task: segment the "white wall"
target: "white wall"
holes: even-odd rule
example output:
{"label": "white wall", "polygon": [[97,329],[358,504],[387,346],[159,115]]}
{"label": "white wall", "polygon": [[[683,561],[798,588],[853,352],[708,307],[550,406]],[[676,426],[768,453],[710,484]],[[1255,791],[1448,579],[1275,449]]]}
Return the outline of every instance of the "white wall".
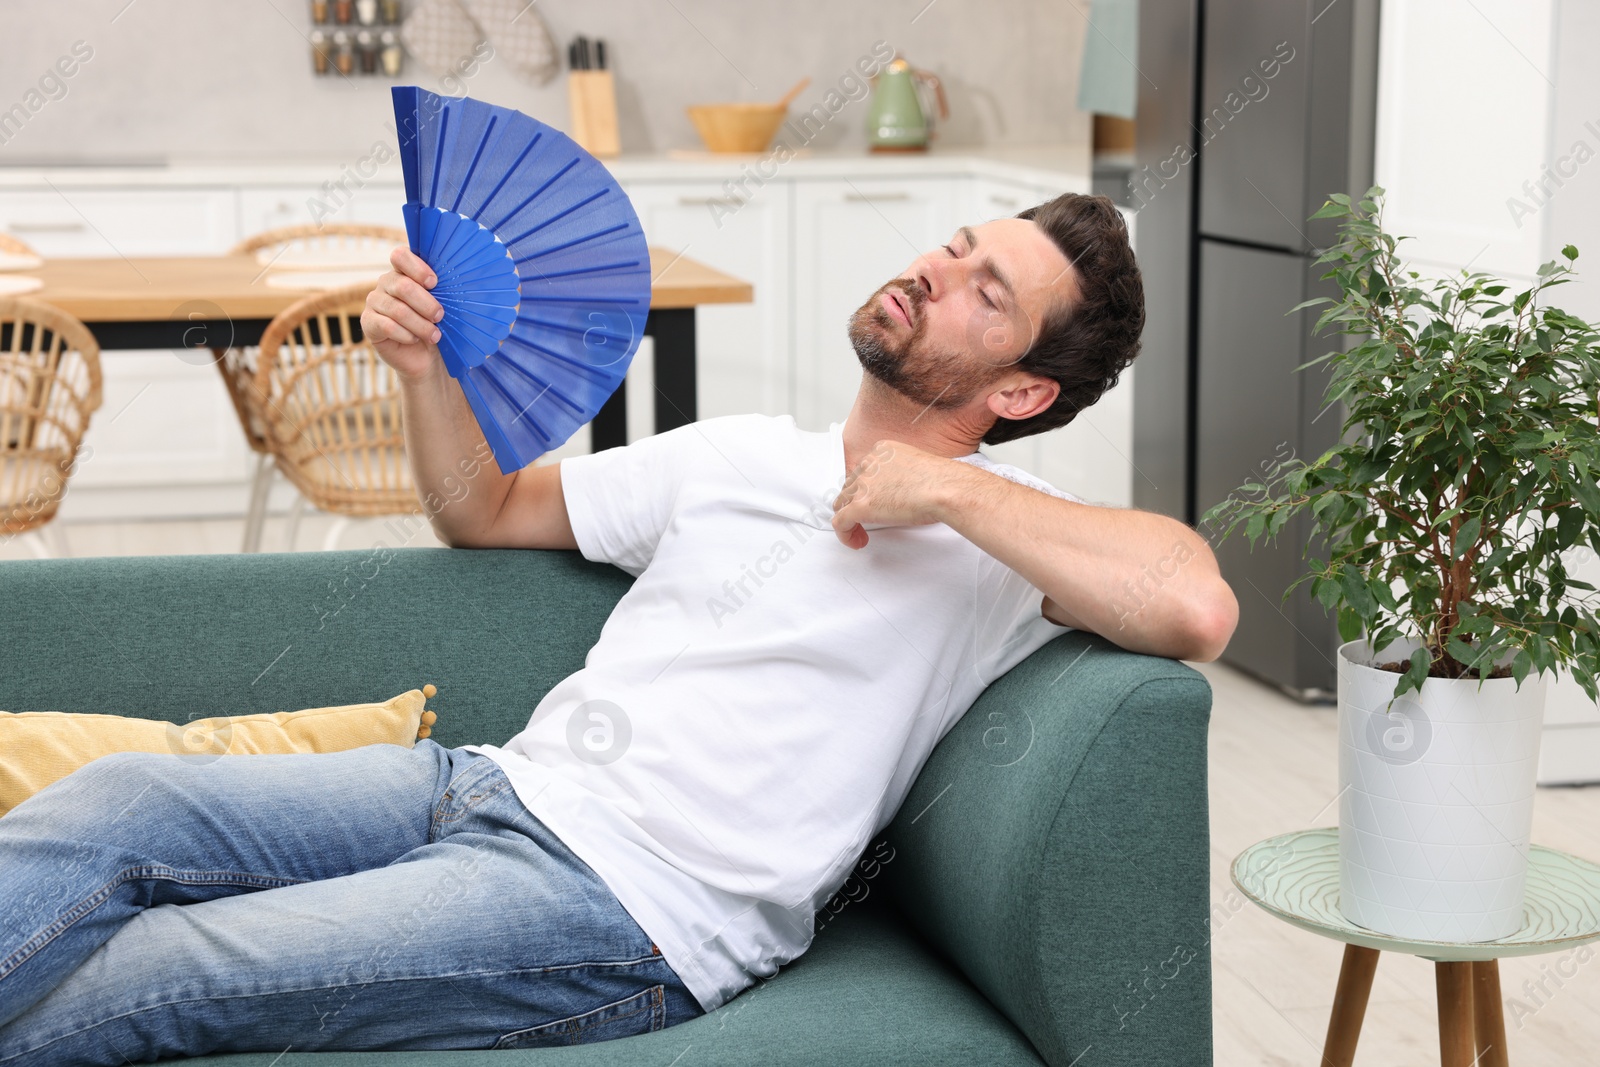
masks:
{"label": "white wall", "polygon": [[[1376,182],[1387,189],[1386,229],[1413,237],[1398,249],[1420,273],[1437,275],[1467,267],[1525,283],[1568,242],[1580,248],[1579,279],[1549,291],[1546,302],[1600,320],[1600,66],[1593,57],[1600,40],[1600,5],[1590,0],[1402,0],[1382,5]],[[1549,688],[1540,781],[1600,781],[1600,710],[1565,673]],[[1572,575],[1600,587],[1600,562],[1588,550],[1571,550],[1565,556]]]}
{"label": "white wall", "polygon": [[[1558,257],[1561,247],[1569,242],[1578,246],[1580,278],[1551,292],[1563,307],[1592,321],[1600,320],[1600,65],[1594,53],[1600,44],[1600,5],[1591,0],[1559,0],[1555,22],[1555,54],[1551,78],[1555,84],[1553,109],[1544,161],[1562,184],[1549,183],[1554,191],[1538,214],[1542,261]],[[1592,157],[1580,165],[1576,160],[1582,154]],[[1529,173],[1523,180],[1532,180],[1538,176]]]}
{"label": "white wall", "polygon": [[1407,0],[1382,5],[1376,159],[1377,184],[1386,188],[1386,224],[1391,233],[1412,235],[1397,251],[1420,266],[1455,270],[1470,263],[1474,270],[1531,278],[1539,263],[1543,245],[1539,226],[1524,218],[1520,227],[1505,206],[1543,161],[1553,94],[1551,81],[1554,13],[1552,0]]}
{"label": "white wall", "polygon": [[[1088,5],[1044,0],[988,0],[982,5],[960,2],[821,0],[800,4],[771,0],[539,0],[537,7],[565,56],[565,43],[578,33],[606,38],[618,82],[619,121],[625,153],[702,147],[683,110],[691,102],[777,98],[803,75],[813,79],[798,104],[811,107],[881,39],[943,78],[953,114],[940,142],[955,145],[1088,142],[1091,118],[1074,107]],[[18,102],[77,40],[86,41],[94,57],[67,82],[67,95],[44,104],[19,135],[0,145],[0,165],[25,157],[153,155],[177,160],[356,158],[378,137],[390,137],[389,78],[311,74],[307,0],[8,0],[0,6],[0,112]],[[469,94],[520,109],[564,130],[568,119],[565,77],[537,87],[497,56],[467,83]],[[812,146],[864,146],[865,104],[855,103],[850,121],[831,124]],[[399,82],[437,87],[440,81],[410,61]]]}

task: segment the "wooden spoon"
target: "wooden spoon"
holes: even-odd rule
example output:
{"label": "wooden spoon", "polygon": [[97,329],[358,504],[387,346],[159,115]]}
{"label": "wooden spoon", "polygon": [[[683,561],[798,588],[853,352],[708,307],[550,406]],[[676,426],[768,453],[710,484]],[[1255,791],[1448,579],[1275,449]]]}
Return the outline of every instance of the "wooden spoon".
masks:
{"label": "wooden spoon", "polygon": [[778,102],[776,106],[780,108],[786,109],[801,92],[809,85],[810,77],[803,77],[800,81],[793,86]]}

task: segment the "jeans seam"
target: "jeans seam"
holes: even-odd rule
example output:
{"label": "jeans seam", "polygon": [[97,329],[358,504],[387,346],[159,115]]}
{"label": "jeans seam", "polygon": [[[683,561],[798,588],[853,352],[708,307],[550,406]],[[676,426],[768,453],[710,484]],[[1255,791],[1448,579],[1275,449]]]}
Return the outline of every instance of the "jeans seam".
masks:
{"label": "jeans seam", "polygon": [[509,782],[504,781],[485,792],[473,793],[461,801],[461,806],[452,811],[440,812],[436,810],[432,830],[436,831],[440,826],[459,820],[480,806],[485,801],[505,791],[509,786]]}
{"label": "jeans seam", "polygon": [[[572,1027],[573,1033],[580,1033],[600,1024],[609,1024],[632,1018],[642,1013],[656,1014],[664,1011],[665,999],[665,984],[657,983],[640,992],[621,999],[622,1002],[639,999],[643,995],[646,999],[642,1005],[624,1013],[610,1017],[584,1028]],[[586,1012],[582,1012],[548,1023],[507,1032],[498,1039],[492,1049],[497,1049],[501,1042],[512,1036],[564,1026],[609,1007],[617,1001]]]}
{"label": "jeans seam", "polygon": [[[153,1010],[198,1002],[234,1000],[348,988],[422,981],[433,981],[464,977],[484,977],[539,973],[585,967],[612,967],[652,961],[652,957],[641,957],[636,959],[615,962],[595,961],[562,965],[546,968],[518,968],[478,971],[468,971],[403,978],[375,979],[371,981],[316,985],[277,990],[266,994],[258,992],[181,998],[143,1006],[51,1038],[43,1043],[18,1053],[19,1056],[38,1052],[58,1042],[112,1022]],[[0,1057],[0,1065],[17,1057]]]}
{"label": "jeans seam", "polygon": [[193,872],[186,874],[164,865],[141,865],[123,869],[102,887],[80,901],[74,908],[0,962],[0,980],[14,972],[55,939],[105,902],[120,885],[137,878],[160,877],[164,880],[187,885],[245,885],[263,889],[304,883],[305,879],[282,878],[237,872]]}

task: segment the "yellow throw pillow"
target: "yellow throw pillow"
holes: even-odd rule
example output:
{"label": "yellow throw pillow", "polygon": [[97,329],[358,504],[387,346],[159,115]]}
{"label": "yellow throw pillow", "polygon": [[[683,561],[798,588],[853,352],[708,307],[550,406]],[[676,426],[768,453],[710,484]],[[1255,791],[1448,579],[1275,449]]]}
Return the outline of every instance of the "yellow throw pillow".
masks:
{"label": "yellow throw pillow", "polygon": [[198,758],[226,755],[338,752],[380,742],[412,747],[417,739],[429,736],[436,713],[424,710],[424,701],[436,692],[431,684],[382,702],[282,712],[213,717],[182,723],[105,714],[48,712],[0,712],[0,817],[30,796],[99,756],[125,751],[168,753]]}

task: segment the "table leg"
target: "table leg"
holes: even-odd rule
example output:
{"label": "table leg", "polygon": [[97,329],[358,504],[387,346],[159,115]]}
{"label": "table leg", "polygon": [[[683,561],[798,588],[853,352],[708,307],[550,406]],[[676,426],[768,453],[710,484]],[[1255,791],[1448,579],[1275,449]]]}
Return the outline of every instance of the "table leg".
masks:
{"label": "table leg", "polygon": [[697,421],[696,329],[695,308],[651,309],[647,321],[646,334],[654,338],[654,365],[656,394],[654,408],[656,433]]}
{"label": "table leg", "polygon": [[1473,998],[1478,1067],[1508,1067],[1508,1055],[1497,959],[1473,962]]}
{"label": "table leg", "polygon": [[1347,943],[1345,950],[1323,1052],[1324,1067],[1348,1067],[1352,1064],[1380,953],[1376,950]]}
{"label": "table leg", "polygon": [[[697,368],[695,308],[653,309],[648,314],[644,335],[653,338],[653,364],[656,394],[654,401],[654,432],[659,433],[697,420]],[[590,423],[592,452],[627,444],[627,414],[626,385],[624,381],[619,386]]]}
{"label": "table leg", "polygon": [[1436,982],[1441,1058],[1441,1067],[1474,1067],[1476,1054],[1473,1024],[1473,964],[1469,962],[1436,962]]}
{"label": "table leg", "polygon": [[625,445],[627,441],[626,381],[623,381],[590,422],[591,452],[598,452],[611,447]]}

